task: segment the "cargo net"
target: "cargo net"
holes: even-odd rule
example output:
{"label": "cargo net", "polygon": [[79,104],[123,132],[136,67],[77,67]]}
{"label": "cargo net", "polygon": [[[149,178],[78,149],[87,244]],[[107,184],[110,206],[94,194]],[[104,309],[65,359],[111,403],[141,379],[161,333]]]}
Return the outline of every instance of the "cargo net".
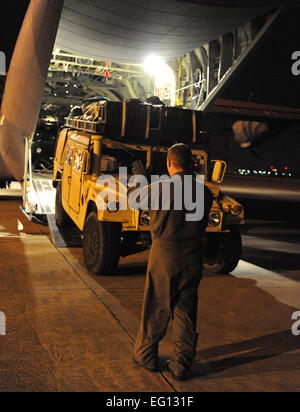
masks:
{"label": "cargo net", "polygon": [[132,140],[155,140],[161,141],[197,143],[201,140],[201,112],[175,107],[168,107],[163,104],[153,104],[145,103],[139,100],[130,100],[122,102],[115,102],[103,100],[82,105],[82,107],[75,107],[70,114],[65,120],[66,127],[104,136],[110,138]]}

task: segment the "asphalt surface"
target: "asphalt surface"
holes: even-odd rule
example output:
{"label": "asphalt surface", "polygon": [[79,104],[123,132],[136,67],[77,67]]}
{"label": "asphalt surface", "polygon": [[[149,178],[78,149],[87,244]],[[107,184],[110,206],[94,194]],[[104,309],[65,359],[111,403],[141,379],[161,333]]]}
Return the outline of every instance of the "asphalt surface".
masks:
{"label": "asphalt surface", "polygon": [[[266,223],[252,222],[243,229],[243,259],[235,272],[229,276],[205,276],[199,290],[199,340],[197,358],[187,382],[175,383],[166,372],[153,374],[138,367],[132,362],[132,352],[141,312],[147,260],[147,252],[121,260],[117,275],[105,277],[92,277],[84,268],[81,248],[56,249],[51,242],[48,229],[28,222],[19,209],[19,201],[2,198],[0,220],[0,311],[6,314],[6,336],[0,336],[0,391],[62,391],[139,392],[264,391],[300,391],[300,337],[292,334],[292,314],[300,309],[300,230],[275,222]],[[162,366],[168,358],[171,348],[171,327],[160,348]]]}

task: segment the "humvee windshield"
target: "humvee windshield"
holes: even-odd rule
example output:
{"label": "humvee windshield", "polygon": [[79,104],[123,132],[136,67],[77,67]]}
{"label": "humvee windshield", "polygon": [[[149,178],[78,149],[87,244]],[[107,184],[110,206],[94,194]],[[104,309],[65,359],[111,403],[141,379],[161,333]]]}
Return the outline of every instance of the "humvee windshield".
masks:
{"label": "humvee windshield", "polygon": [[[112,145],[103,143],[101,150],[101,162],[100,173],[119,173],[119,167],[127,167],[129,174],[132,172],[133,163],[140,160],[146,168],[149,151],[145,150],[137,149],[120,144],[117,143]],[[148,167],[148,174],[161,176],[168,174],[167,167],[167,149],[161,149],[164,151],[157,151],[154,149],[152,153],[150,167]],[[193,154],[193,162],[194,172],[201,175],[206,175],[206,162],[205,157],[200,154],[202,153]],[[91,152],[93,157],[93,149]]]}
{"label": "humvee windshield", "polygon": [[[127,167],[130,174],[131,172],[133,163],[136,161],[142,161],[145,166],[147,163],[147,151],[140,151],[132,149],[124,148],[109,148],[103,144],[101,154],[102,159],[107,158],[115,159],[115,165],[114,170],[110,171],[118,173],[120,167]],[[107,170],[101,170],[101,172],[105,172]]]}

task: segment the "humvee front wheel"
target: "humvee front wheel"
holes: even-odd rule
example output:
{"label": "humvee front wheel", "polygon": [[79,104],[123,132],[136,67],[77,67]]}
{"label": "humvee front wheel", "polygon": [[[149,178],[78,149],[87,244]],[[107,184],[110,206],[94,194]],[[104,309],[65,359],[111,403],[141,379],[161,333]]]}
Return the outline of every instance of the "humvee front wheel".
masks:
{"label": "humvee front wheel", "polygon": [[60,181],[57,186],[55,204],[55,220],[58,227],[62,227],[66,226],[70,223],[70,219],[66,212],[65,211],[62,204],[62,184]]}
{"label": "humvee front wheel", "polygon": [[86,221],[83,236],[83,250],[85,265],[90,272],[97,275],[111,275],[115,270],[119,262],[121,251],[121,232],[120,227],[118,224],[107,222],[99,222],[98,219],[97,212],[93,211],[89,215]]}
{"label": "humvee front wheel", "polygon": [[242,240],[239,227],[232,226],[229,233],[206,233],[206,242],[204,256],[204,273],[223,274],[228,274],[234,271],[238,265],[241,258],[242,248]]}

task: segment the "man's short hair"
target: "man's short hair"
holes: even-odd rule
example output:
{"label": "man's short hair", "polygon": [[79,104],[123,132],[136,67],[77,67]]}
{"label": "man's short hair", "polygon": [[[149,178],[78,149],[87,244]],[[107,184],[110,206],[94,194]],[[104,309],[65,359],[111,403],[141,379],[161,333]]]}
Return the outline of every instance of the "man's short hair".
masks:
{"label": "man's short hair", "polygon": [[186,171],[190,170],[192,165],[192,154],[191,150],[188,145],[182,144],[176,144],[170,148],[168,152],[168,159],[172,161],[175,166],[182,169]]}

